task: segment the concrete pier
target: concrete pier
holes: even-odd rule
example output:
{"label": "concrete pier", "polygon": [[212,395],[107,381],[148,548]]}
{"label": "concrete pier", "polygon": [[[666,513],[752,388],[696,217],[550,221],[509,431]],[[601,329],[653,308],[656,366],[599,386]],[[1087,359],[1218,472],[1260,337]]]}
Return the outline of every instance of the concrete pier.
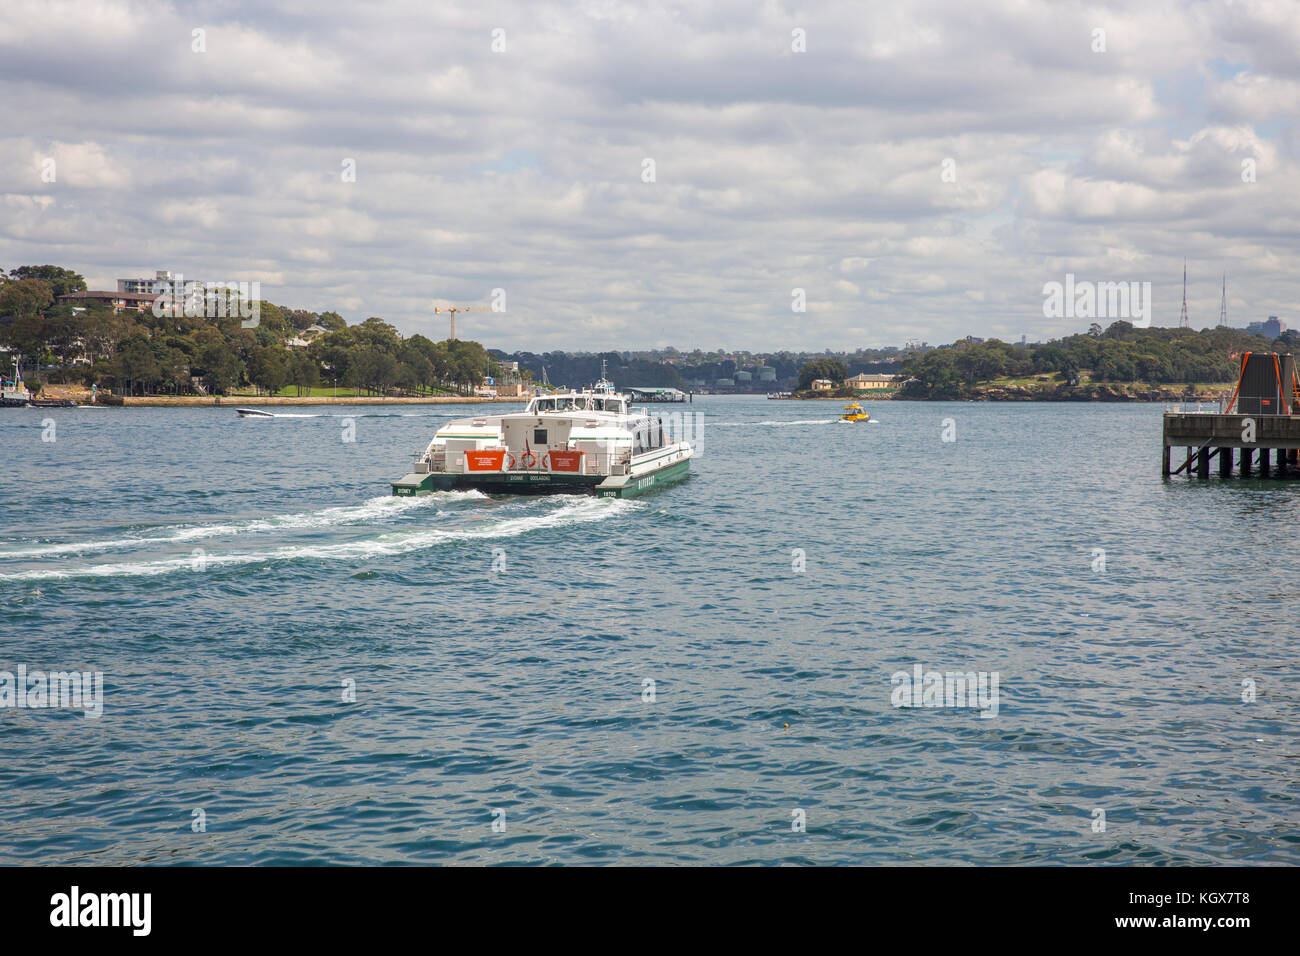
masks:
{"label": "concrete pier", "polygon": [[1300,415],[1166,413],[1163,418],[1162,475],[1169,477],[1185,473],[1201,479],[1209,478],[1211,458],[1218,455],[1218,476],[1225,478],[1231,476],[1234,457],[1238,459],[1240,476],[1248,478],[1257,464],[1259,477],[1300,477]]}

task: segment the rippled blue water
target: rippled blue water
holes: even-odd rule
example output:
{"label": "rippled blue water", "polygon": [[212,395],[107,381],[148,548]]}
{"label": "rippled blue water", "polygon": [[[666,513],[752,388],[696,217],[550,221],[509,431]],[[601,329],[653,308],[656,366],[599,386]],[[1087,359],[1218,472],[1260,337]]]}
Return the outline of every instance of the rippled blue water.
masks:
{"label": "rippled blue water", "polygon": [[[872,403],[872,425],[837,425],[837,404],[712,397],[688,407],[704,416],[703,442],[689,481],[631,502],[567,497],[508,500],[461,494],[393,500],[387,485],[456,407],[306,409],[272,420],[240,420],[230,409],[0,410],[0,669],[103,670],[105,712],[98,720],[61,710],[0,709],[0,863],[1300,863],[1295,632],[1299,590],[1290,571],[1300,485],[1278,480],[1159,479],[1160,406]],[[997,672],[999,709],[893,707],[891,675],[918,663],[928,670]],[[941,442],[942,419],[953,418],[957,441]],[[494,808],[505,810],[505,832],[493,832]]]}

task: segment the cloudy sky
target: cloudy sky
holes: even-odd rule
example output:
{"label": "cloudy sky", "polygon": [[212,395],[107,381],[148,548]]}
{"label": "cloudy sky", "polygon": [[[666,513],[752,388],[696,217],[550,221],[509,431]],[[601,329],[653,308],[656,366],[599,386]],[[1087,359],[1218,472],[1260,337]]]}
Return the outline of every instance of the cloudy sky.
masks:
{"label": "cloudy sky", "polygon": [[1297,230],[1300,223],[1300,6],[1290,0],[1084,4],[998,0],[923,2],[472,2],[5,0],[0,6],[0,268],[49,262],[77,268],[95,289],[167,268],[193,279],[261,281],[264,299],[292,307],[339,310],[351,322],[379,314],[406,332],[446,337],[434,304],[489,304],[501,288],[506,311],[465,314],[457,331],[504,350],[615,348],[845,349],[974,335],[1033,340],[1086,328],[1087,320],[1043,317],[1043,283],[1062,280],[1152,282],[1154,325],[1178,324],[1183,257],[1188,258],[1191,324],[1218,323],[1221,273],[1227,271],[1231,325],[1278,314],[1300,326]]}

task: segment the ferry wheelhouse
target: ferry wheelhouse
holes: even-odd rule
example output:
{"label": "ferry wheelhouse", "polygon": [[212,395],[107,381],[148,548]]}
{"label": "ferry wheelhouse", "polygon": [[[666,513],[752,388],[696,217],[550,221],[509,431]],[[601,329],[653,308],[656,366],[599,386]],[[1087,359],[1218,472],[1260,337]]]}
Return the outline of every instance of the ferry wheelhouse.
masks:
{"label": "ferry wheelhouse", "polygon": [[416,454],[411,473],[392,483],[394,495],[419,495],[441,490],[477,489],[489,494],[534,494],[585,493],[605,497],[631,497],[686,477],[693,452],[692,444],[670,437],[660,416],[651,416],[645,408],[630,409],[628,399],[603,378],[593,389],[533,397],[522,412],[455,420],[439,429],[428,446]]}

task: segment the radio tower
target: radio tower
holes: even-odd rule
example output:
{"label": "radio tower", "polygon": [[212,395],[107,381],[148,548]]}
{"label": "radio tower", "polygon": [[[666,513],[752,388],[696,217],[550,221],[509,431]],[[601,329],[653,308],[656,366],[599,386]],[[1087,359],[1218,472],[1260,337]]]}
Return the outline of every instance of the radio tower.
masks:
{"label": "radio tower", "polygon": [[1180,327],[1185,328],[1190,328],[1190,324],[1186,299],[1186,258],[1184,264],[1183,289],[1183,296],[1180,320]]}
{"label": "radio tower", "polygon": [[1224,273],[1223,280],[1223,290],[1221,302],[1221,308],[1219,326],[1227,326],[1228,320],[1226,297],[1226,273]]}

